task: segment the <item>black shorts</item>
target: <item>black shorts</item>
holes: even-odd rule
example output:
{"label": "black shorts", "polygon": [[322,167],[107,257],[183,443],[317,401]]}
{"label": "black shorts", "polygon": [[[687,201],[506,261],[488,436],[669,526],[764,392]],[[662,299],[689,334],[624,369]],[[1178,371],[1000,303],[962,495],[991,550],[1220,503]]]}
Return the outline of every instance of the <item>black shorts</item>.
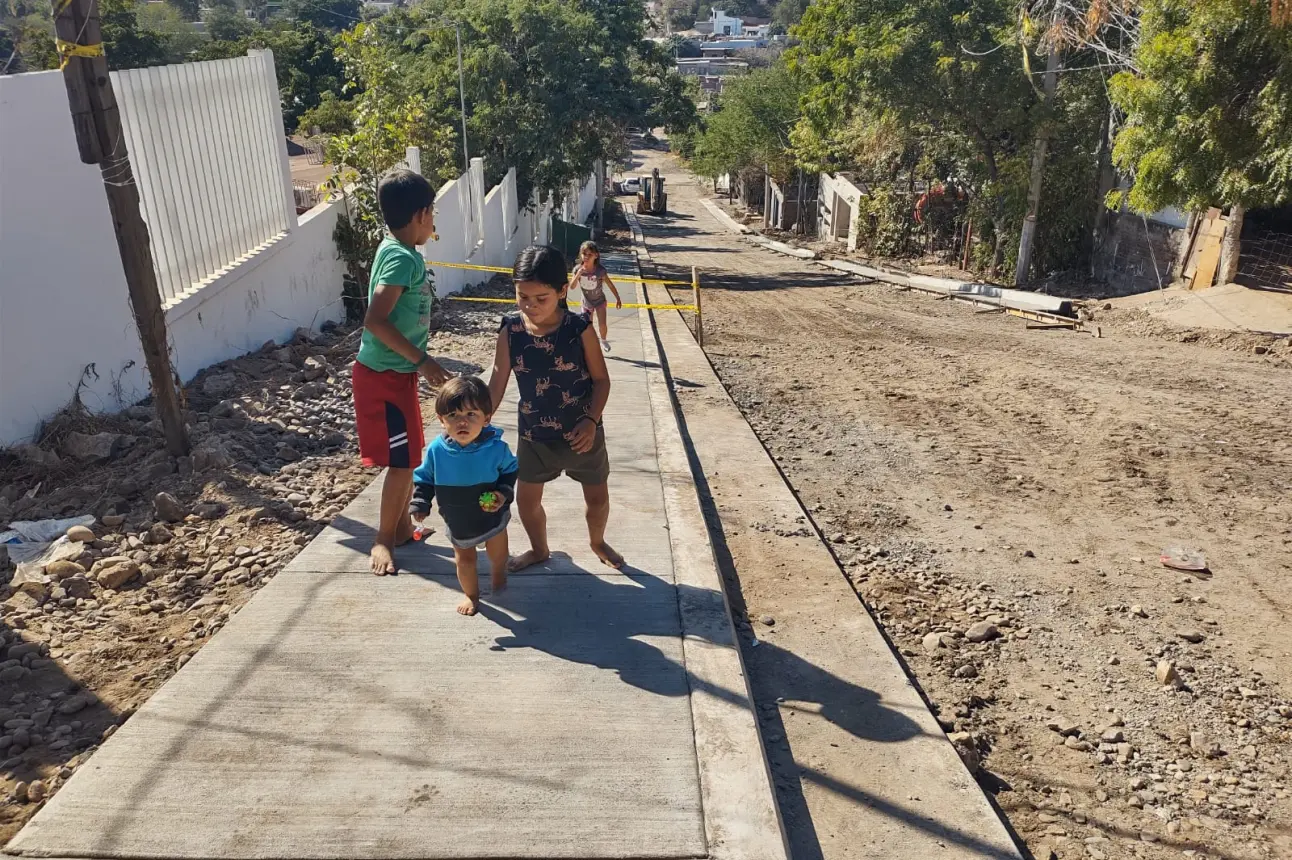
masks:
{"label": "black shorts", "polygon": [[573,451],[566,441],[528,441],[522,438],[518,443],[517,454],[519,468],[518,481],[541,484],[553,481],[563,473],[580,484],[589,485],[605,484],[608,480],[610,469],[605,441],[604,429],[598,427],[593,448],[582,455]]}

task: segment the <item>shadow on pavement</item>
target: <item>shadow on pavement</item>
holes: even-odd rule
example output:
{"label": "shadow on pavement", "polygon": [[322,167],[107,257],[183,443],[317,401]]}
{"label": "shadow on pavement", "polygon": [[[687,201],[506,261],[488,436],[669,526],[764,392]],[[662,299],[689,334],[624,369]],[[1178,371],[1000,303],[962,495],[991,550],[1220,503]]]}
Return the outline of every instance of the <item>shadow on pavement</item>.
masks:
{"label": "shadow on pavement", "polygon": [[[772,642],[757,639],[747,629],[739,634],[739,642],[746,666],[786,833],[794,860],[821,860],[824,854],[803,786],[806,781],[941,839],[969,849],[988,859],[1015,860],[1016,854],[1005,852],[971,834],[946,826],[916,810],[899,807],[858,785],[847,784],[795,759],[784,725],[782,710],[813,712],[855,737],[882,743],[901,743],[923,734],[917,723],[903,713],[885,704],[877,693],[836,676]],[[675,413],[732,615],[738,619],[748,619],[747,607],[724,527],[682,409],[673,393]],[[679,385],[664,358],[664,371],[672,389]]]}

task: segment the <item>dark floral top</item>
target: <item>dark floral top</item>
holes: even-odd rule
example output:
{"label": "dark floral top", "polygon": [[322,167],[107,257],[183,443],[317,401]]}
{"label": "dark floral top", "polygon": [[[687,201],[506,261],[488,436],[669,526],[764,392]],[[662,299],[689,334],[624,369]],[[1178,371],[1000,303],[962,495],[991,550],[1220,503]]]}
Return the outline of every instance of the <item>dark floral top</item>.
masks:
{"label": "dark floral top", "polygon": [[512,369],[516,377],[519,391],[519,431],[521,439],[534,442],[569,441],[576,424],[587,415],[593,393],[593,382],[587,368],[582,336],[590,324],[588,318],[566,311],[556,330],[541,338],[528,333],[520,313],[504,316],[500,327],[507,335]]}

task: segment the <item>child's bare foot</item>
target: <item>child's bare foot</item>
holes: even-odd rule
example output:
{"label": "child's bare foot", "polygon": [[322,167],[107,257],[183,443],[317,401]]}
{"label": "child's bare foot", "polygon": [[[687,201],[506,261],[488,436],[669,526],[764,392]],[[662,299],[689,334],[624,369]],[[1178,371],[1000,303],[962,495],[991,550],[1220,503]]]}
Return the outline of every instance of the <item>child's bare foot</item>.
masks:
{"label": "child's bare foot", "polygon": [[616,551],[603,541],[591,544],[591,548],[603,564],[614,569],[621,569],[625,562],[624,558]]}
{"label": "child's bare foot", "polygon": [[370,553],[370,570],[374,575],[383,576],[396,573],[396,568],[392,548],[382,543],[375,543]]}
{"label": "child's bare foot", "polygon": [[532,549],[520,555],[512,558],[508,563],[507,568],[508,572],[516,572],[547,561],[550,557],[550,551],[541,553]]}
{"label": "child's bare foot", "polygon": [[473,616],[477,614],[479,601],[478,598],[465,597],[462,602],[458,605],[457,612],[464,616]]}
{"label": "child's bare foot", "polygon": [[493,594],[497,594],[503,592],[507,588],[508,582],[508,578],[506,570],[491,572],[491,589]]}

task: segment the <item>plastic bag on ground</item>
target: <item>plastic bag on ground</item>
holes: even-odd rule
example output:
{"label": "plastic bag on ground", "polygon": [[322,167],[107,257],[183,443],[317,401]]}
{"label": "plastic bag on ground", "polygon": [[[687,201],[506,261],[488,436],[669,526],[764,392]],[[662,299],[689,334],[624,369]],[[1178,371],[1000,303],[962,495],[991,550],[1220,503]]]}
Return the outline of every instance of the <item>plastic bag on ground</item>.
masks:
{"label": "plastic bag on ground", "polygon": [[1170,547],[1162,551],[1160,559],[1162,565],[1170,569],[1193,572],[1202,572],[1208,570],[1207,560],[1202,551],[1183,547]]}
{"label": "plastic bag on ground", "polygon": [[6,545],[12,563],[17,564],[30,561],[41,556],[51,544],[64,535],[68,529],[78,525],[91,526],[96,521],[94,516],[84,515],[79,517],[33,521],[18,521],[10,524],[10,529],[0,534],[0,544]]}

